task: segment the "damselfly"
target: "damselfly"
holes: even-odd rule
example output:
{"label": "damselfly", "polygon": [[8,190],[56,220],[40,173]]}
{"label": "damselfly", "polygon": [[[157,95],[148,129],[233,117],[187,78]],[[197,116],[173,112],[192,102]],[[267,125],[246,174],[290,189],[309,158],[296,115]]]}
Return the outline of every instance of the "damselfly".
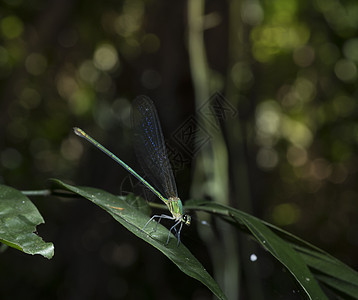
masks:
{"label": "damselfly", "polygon": [[132,124],[134,136],[134,147],[139,161],[145,173],[148,177],[152,184],[151,184],[115,155],[82,130],[78,128],[74,128],[75,134],[87,140],[118,163],[139,180],[161,200],[166,204],[172,216],[163,214],[161,215],[153,215],[143,227],[143,231],[153,219],[158,218],[158,223],[164,218],[174,220],[174,225],[170,228],[166,244],[168,244],[171,231],[174,230],[178,241],[177,243],[178,247],[180,243],[180,235],[183,224],[190,225],[191,221],[191,217],[183,213],[183,208],[182,203],[178,195],[175,181],[173,173],[168,157],[161,128],[157,112],[152,100],[145,96],[139,96],[134,100],[132,108]]}

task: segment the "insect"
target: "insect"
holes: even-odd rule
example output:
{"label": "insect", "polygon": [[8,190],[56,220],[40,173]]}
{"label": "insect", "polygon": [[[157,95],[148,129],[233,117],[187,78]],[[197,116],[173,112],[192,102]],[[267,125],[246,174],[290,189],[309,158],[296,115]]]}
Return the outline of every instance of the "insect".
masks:
{"label": "insect", "polygon": [[133,101],[131,120],[132,120],[134,147],[139,161],[145,173],[153,184],[151,184],[114,154],[99,143],[81,129],[76,127],[74,129],[75,134],[85,139],[113,159],[134,176],[160,199],[166,204],[171,215],[153,215],[143,227],[143,231],[153,219],[158,218],[158,223],[164,218],[174,220],[174,225],[170,228],[166,244],[168,244],[171,232],[174,231],[177,238],[178,247],[180,243],[180,235],[183,224],[190,225],[192,218],[188,215],[184,214],[182,203],[178,195],[175,181],[173,173],[168,157],[158,116],[155,106],[151,99],[145,96],[139,96]]}

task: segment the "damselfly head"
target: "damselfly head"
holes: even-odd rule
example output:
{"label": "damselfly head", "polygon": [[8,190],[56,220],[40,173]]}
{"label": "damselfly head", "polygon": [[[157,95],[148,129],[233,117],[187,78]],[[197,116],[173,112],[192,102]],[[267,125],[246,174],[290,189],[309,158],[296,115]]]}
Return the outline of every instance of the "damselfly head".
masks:
{"label": "damselfly head", "polygon": [[183,221],[181,222],[188,226],[191,224],[191,216],[184,214],[182,217],[181,221]]}

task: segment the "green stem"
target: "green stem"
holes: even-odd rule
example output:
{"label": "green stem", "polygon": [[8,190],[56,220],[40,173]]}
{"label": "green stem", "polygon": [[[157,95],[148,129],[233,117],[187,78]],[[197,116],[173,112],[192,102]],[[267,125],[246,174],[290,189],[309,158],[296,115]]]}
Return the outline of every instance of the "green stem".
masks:
{"label": "green stem", "polygon": [[27,196],[48,196],[52,194],[52,191],[48,189],[44,190],[35,190],[25,191],[21,191],[22,193],[23,194]]}
{"label": "green stem", "polygon": [[20,192],[26,196],[32,197],[43,196],[43,197],[48,196],[55,196],[69,198],[80,198],[80,196],[76,194],[68,192],[63,192],[54,190],[46,189],[44,190],[34,190],[22,191]]}

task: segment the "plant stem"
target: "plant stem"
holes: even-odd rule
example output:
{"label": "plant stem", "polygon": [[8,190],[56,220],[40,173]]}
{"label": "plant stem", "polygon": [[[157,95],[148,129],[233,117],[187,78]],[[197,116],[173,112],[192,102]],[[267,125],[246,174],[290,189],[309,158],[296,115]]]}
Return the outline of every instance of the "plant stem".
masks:
{"label": "plant stem", "polygon": [[44,189],[46,190],[35,190],[25,191],[21,191],[22,193],[23,194],[27,196],[48,196],[52,194],[52,191],[48,189]]}
{"label": "plant stem", "polygon": [[68,192],[63,192],[49,189],[46,189],[42,190],[36,190],[20,191],[26,196],[34,197],[39,196],[55,196],[69,198],[80,198],[80,196],[76,194]]}

